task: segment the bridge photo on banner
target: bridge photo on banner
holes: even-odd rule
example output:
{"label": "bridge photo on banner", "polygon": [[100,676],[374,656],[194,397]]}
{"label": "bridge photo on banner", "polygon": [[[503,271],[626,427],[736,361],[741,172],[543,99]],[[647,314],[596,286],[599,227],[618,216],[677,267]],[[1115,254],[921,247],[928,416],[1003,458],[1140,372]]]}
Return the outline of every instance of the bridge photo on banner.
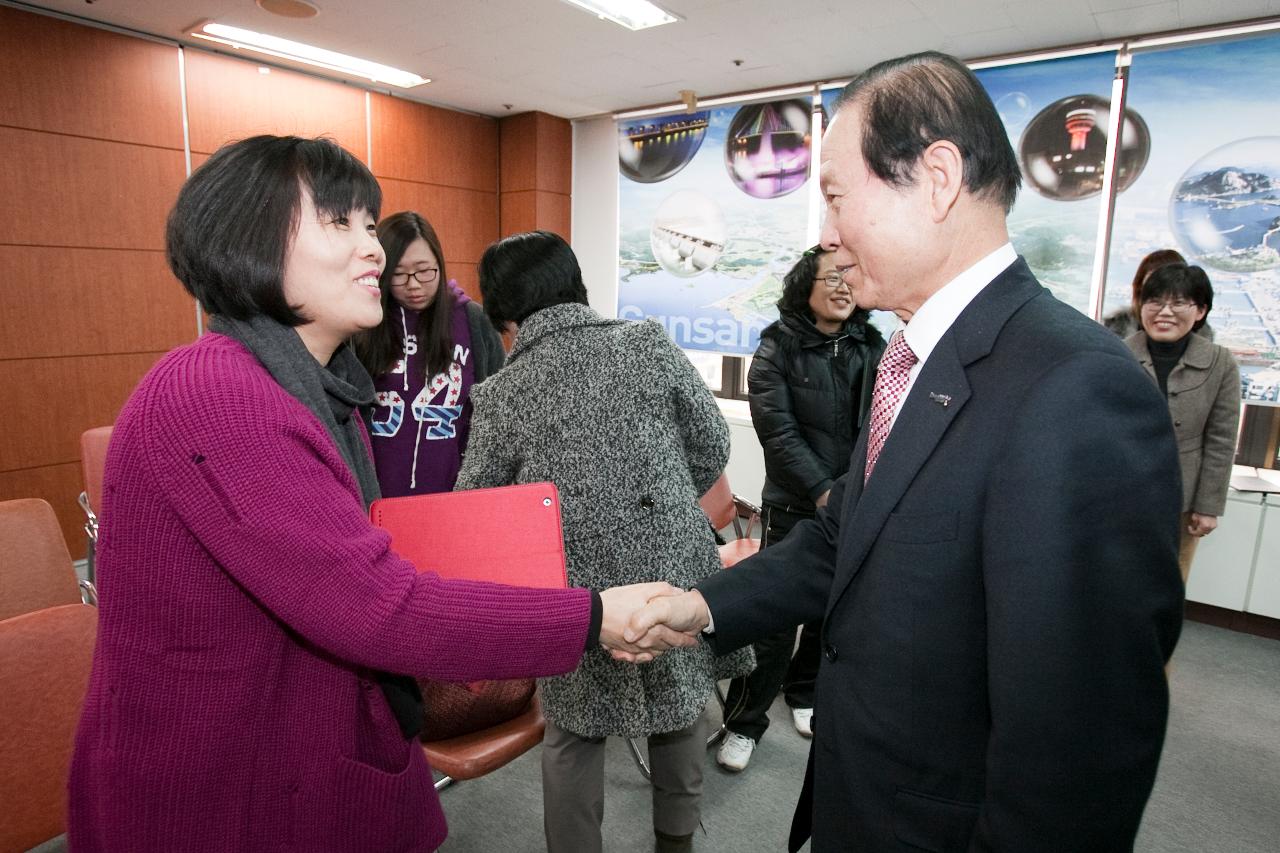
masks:
{"label": "bridge photo on banner", "polygon": [[758,346],[760,331],[778,316],[774,305],[781,292],[781,278],[806,247],[811,166],[811,143],[814,130],[810,96],[629,120],[618,125],[620,179],[619,202],[619,316],[626,319],[651,317],[661,322],[676,343],[685,349],[748,355]]}

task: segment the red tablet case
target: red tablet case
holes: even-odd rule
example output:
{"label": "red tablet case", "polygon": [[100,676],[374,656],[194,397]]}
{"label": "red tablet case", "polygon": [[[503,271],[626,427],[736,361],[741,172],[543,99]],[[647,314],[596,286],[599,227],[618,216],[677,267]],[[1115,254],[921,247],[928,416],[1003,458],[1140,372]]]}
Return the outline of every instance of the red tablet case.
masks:
{"label": "red tablet case", "polygon": [[422,571],[433,571],[447,578],[488,581],[528,587],[563,588],[567,583],[558,491],[552,483],[544,482],[494,488],[380,499],[373,502],[370,508],[371,521],[391,533],[393,549]]}

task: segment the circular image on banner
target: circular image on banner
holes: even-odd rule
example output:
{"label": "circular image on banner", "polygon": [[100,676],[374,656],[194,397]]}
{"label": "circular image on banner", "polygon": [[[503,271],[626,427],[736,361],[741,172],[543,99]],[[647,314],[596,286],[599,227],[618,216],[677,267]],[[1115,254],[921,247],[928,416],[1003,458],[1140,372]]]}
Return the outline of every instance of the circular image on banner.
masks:
{"label": "circular image on banner", "polygon": [[690,162],[701,146],[709,124],[710,112],[657,117],[618,124],[619,163],[622,174],[634,181],[642,183],[653,183],[668,179],[680,171]]}
{"label": "circular image on banner", "polygon": [[1182,249],[1201,263],[1219,270],[1234,272],[1253,272],[1278,267],[1280,261],[1280,136],[1243,138],[1212,150],[1190,166],[1177,183],[1170,200],[1170,225]]}
{"label": "circular image on banner", "polygon": [[798,98],[742,106],[730,121],[725,146],[725,165],[731,180],[742,191],[754,197],[766,199],[784,196],[801,187],[808,178],[810,164],[811,108],[807,101]]}
{"label": "circular image on banner", "polygon": [[[1110,100],[1087,94],[1064,98],[1044,108],[1033,118],[1024,131],[1019,146],[1019,157],[1026,182],[1043,196],[1054,200],[1073,201],[1101,193],[1110,113]],[[1117,192],[1122,192],[1134,182],[1144,169],[1150,154],[1150,132],[1143,118],[1132,109],[1126,109],[1121,132],[1121,149],[1117,164]]]}
{"label": "circular image on banner", "polygon": [[1007,93],[997,100],[994,105],[1003,123],[1008,127],[1016,126],[1024,121],[1030,110],[1030,100],[1025,93],[1018,91]]}
{"label": "circular image on banner", "polygon": [[707,196],[692,190],[680,190],[667,197],[657,209],[650,231],[650,243],[654,257],[664,270],[679,277],[693,277],[711,269],[723,254],[726,245],[727,227],[723,212],[717,203]]}

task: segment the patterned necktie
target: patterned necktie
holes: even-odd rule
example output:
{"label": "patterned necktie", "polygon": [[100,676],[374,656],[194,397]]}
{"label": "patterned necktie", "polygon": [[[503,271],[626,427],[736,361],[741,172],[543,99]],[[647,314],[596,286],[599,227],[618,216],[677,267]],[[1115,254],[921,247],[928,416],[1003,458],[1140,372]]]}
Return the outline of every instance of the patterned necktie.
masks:
{"label": "patterned necktie", "polygon": [[895,410],[906,389],[910,370],[918,360],[905,339],[904,332],[900,329],[893,334],[878,366],[873,393],[870,427],[871,431],[868,440],[864,484],[870,476],[889,434]]}

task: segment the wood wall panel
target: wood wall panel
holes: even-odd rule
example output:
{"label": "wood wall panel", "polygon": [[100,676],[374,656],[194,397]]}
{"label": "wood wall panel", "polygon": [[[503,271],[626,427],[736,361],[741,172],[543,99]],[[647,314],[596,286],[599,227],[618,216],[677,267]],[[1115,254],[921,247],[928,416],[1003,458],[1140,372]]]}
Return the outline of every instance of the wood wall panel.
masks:
{"label": "wood wall panel", "polygon": [[503,237],[516,233],[533,230],[546,230],[558,234],[569,242],[571,235],[571,211],[570,196],[554,193],[538,191],[502,192],[500,203],[500,232]]}
{"label": "wood wall panel", "polygon": [[268,75],[259,73],[258,64],[188,48],[185,54],[191,147],[193,151],[212,153],[225,143],[259,134],[296,135],[307,137],[329,136],[367,163],[365,92],[355,87],[273,67]]}
{"label": "wood wall panel", "polygon": [[372,168],[376,176],[492,192],[498,189],[498,128],[496,119],[455,112],[374,93],[370,99],[373,145]]}
{"label": "wood wall panel", "polygon": [[571,241],[571,197],[563,194],[539,191],[535,193],[538,225],[539,229],[551,231],[561,236],[567,241]]}
{"label": "wood wall panel", "polygon": [[41,498],[50,503],[57,516],[65,539],[73,559],[83,559],[86,554],[86,536],[83,529],[85,517],[77,502],[77,498],[83,487],[79,462],[72,462],[13,472],[0,472],[0,500],[9,500],[21,498]]}
{"label": "wood wall panel", "polygon": [[380,182],[384,195],[382,216],[404,210],[413,210],[428,219],[437,232],[447,262],[476,263],[489,244],[498,237],[497,194],[382,178]]}
{"label": "wood wall panel", "polygon": [[567,195],[571,193],[572,177],[572,126],[567,120],[539,112],[529,112],[501,119],[499,123],[501,180],[500,191],[505,193],[529,190],[543,190]]}
{"label": "wood wall panel", "polygon": [[499,119],[500,161],[500,192],[505,193],[537,189],[537,156],[538,142],[536,113],[528,112]]}
{"label": "wood wall panel", "polygon": [[568,120],[540,112],[535,114],[537,121],[538,152],[536,174],[536,189],[567,195],[572,193],[572,126]]}
{"label": "wood wall panel", "polygon": [[8,418],[0,446],[0,472],[70,462],[80,459],[79,436],[85,429],[114,423],[122,405],[144,374],[164,353],[119,354],[37,359],[0,360],[0,398],[21,404],[23,417]]}
{"label": "wood wall panel", "polygon": [[162,251],[127,251],[73,248],[0,246],[0,359],[161,351],[192,341],[196,336],[195,301],[169,271]]}
{"label": "wood wall panel", "polygon": [[467,295],[477,302],[483,303],[478,281],[478,264],[458,262],[449,262],[448,267],[449,275]]}
{"label": "wood wall panel", "polygon": [[500,236],[505,237],[515,234],[538,229],[537,205],[536,192],[530,191],[505,192],[500,195]]}
{"label": "wood wall panel", "polygon": [[8,200],[7,215],[0,218],[0,243],[130,249],[163,249],[165,218],[186,175],[183,152],[142,146],[0,127],[0,197]]}
{"label": "wood wall panel", "polygon": [[183,148],[178,56],[177,48],[64,22],[50,17],[0,6],[0,107],[0,120],[4,125],[178,149]]}

